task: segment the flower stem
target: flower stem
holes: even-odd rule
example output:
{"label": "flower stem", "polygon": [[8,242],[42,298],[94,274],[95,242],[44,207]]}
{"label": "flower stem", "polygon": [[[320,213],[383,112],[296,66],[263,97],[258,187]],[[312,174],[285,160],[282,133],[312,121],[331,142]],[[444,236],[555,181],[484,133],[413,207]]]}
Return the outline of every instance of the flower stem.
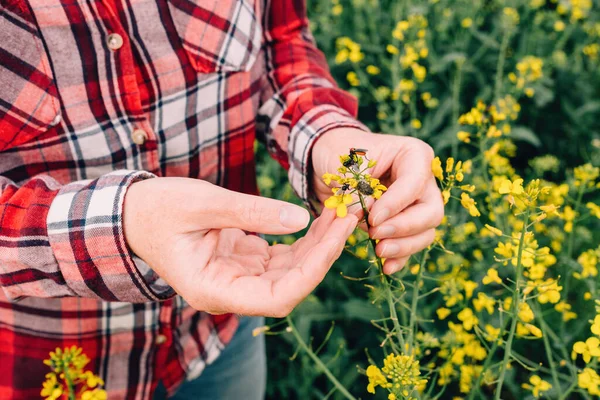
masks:
{"label": "flower stem", "polygon": [[503,84],[504,65],[506,58],[506,53],[509,43],[511,35],[509,30],[505,31],[502,39],[496,73],[494,93],[494,100],[497,100],[500,96]]}
{"label": "flower stem", "polygon": [[[369,236],[369,241],[372,247],[381,276],[381,281],[386,293],[386,300],[388,304],[390,316],[396,332],[396,336],[403,351],[406,351],[405,343],[398,317],[392,291],[388,279],[383,271],[383,263],[380,257],[377,256],[375,252],[376,245],[376,241]],[[363,196],[359,193],[358,195],[364,215],[364,219],[368,229],[371,227],[368,221],[369,212],[364,201]]]}
{"label": "flower stem", "polygon": [[504,357],[502,362],[500,374],[495,394],[495,399],[500,400],[502,388],[504,381],[507,368],[507,364],[509,361],[511,354],[512,343],[515,336],[517,321],[518,323],[518,315],[520,295],[520,286],[522,271],[522,258],[525,236],[527,232],[526,226],[529,219],[530,212],[528,211],[524,213],[523,224],[524,228],[520,236],[519,243],[519,248],[518,252],[515,282],[515,288],[513,296],[512,309],[513,310],[509,336],[506,343]]}
{"label": "flower stem", "polygon": [[[572,226],[571,232],[570,232],[568,240],[567,257],[570,261],[573,257],[575,234],[576,222],[574,219]],[[569,263],[565,263],[564,274],[564,288],[563,292],[568,294],[569,293],[571,277],[570,271],[570,267]],[[584,192],[583,185],[579,187],[576,201],[574,205],[573,211],[576,213],[580,206],[582,202]],[[566,327],[564,318],[561,323],[560,332],[562,340],[565,341],[566,337]]]}
{"label": "flower stem", "polygon": [[539,322],[545,349],[546,355],[550,366],[554,384],[558,392],[558,396],[562,398],[562,390],[556,369],[547,333],[546,324],[544,319],[542,315],[540,306],[536,304],[535,308],[536,310],[536,315]]}
{"label": "flower stem", "polygon": [[322,361],[308,346],[302,338],[296,328],[292,321],[291,317],[289,315],[285,318],[291,330],[291,332],[300,346],[308,355],[315,363],[340,392],[348,399],[352,400],[356,400],[356,398],[350,394],[348,390],[338,380]]}
{"label": "flower stem", "polygon": [[409,324],[409,337],[408,341],[409,349],[409,353],[412,354],[414,346],[414,339],[415,335],[414,333],[416,322],[416,318],[417,308],[419,296],[419,292],[422,276],[422,272],[429,253],[429,249],[424,251],[419,266],[413,289],[412,297],[411,312]]}
{"label": "flower stem", "polygon": [[[481,383],[483,379],[485,374],[494,358],[494,355],[501,341],[501,337],[493,341],[494,342],[491,348],[488,352],[488,354],[482,368],[482,372],[479,376],[475,385],[475,389],[471,391],[470,396],[469,394],[468,400],[473,400],[477,394],[481,395],[480,390]],[[501,327],[500,333],[504,331],[508,323],[507,319]]]}

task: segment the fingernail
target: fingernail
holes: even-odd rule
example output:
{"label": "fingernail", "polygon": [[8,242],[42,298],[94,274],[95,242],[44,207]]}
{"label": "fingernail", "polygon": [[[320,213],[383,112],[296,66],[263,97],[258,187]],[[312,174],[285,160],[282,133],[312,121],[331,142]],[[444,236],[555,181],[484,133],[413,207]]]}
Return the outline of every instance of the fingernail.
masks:
{"label": "fingernail", "polygon": [[389,218],[390,214],[390,212],[388,209],[384,209],[375,215],[373,221],[373,225],[377,226],[378,225],[382,223]]}
{"label": "fingernail", "polygon": [[389,225],[384,225],[377,229],[374,236],[378,238],[383,238],[392,237],[396,231],[394,226]]}
{"label": "fingernail", "polygon": [[306,227],[308,223],[310,218],[309,213],[305,210],[299,207],[293,206],[285,206],[281,208],[279,218],[280,216],[280,222],[284,227],[298,230]]}
{"label": "fingernail", "polygon": [[385,257],[392,257],[396,255],[400,252],[400,246],[396,244],[392,243],[385,245],[382,250],[382,256]]}

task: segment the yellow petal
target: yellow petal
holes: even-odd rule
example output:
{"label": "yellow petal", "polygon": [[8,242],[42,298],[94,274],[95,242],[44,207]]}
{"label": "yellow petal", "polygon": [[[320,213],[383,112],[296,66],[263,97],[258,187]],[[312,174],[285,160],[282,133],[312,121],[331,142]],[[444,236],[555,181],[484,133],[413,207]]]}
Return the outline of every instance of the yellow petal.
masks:
{"label": "yellow petal", "polygon": [[339,203],[339,202],[338,198],[336,196],[332,196],[325,200],[324,204],[326,208],[333,209],[337,207]]}
{"label": "yellow petal", "polygon": [[345,204],[340,204],[337,206],[336,213],[339,218],[344,218],[347,214],[347,208]]}
{"label": "yellow petal", "polygon": [[504,180],[501,184],[499,190],[498,190],[500,194],[509,194],[512,188],[512,183],[508,180]]}

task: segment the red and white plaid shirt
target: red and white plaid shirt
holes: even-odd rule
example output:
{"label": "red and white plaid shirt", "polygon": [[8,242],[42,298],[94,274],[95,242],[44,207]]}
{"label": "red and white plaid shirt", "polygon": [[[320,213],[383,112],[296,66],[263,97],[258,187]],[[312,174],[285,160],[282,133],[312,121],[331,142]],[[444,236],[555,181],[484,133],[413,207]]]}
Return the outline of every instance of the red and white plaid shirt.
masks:
{"label": "red and white plaid shirt", "polygon": [[236,191],[257,194],[253,147],[256,138],[265,142],[272,155],[287,169],[294,189],[305,201],[309,198],[307,178],[310,149],[316,138],[331,128],[343,126],[362,127],[354,118],[356,100],[336,87],[308,30],[303,0],[0,0],[0,286],[0,399],[29,399],[38,397],[47,367],[42,362],[54,348],[79,344],[91,359],[90,367],[104,378],[110,398],[148,399],[160,379],[172,393],[185,377],[195,378],[217,356],[234,332],[238,321],[232,316],[213,316],[193,310],[127,248],[122,226],[123,201],[128,186],[137,180],[160,176],[181,176],[202,179]]}

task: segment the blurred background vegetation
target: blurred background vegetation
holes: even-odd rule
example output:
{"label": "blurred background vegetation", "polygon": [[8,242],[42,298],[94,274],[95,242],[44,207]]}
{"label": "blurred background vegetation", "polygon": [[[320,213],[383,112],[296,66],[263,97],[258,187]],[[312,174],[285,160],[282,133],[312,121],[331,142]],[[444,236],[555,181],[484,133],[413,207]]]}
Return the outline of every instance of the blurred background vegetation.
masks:
{"label": "blurred background vegetation", "polygon": [[[458,118],[481,100],[488,103],[508,96],[519,105],[518,116],[508,129],[517,147],[513,165],[522,177],[540,177],[557,183],[568,180],[567,169],[589,162],[597,166],[600,161],[600,1],[589,0],[306,0],[312,31],[320,49],[325,53],[338,84],[359,98],[359,119],[374,131],[418,137],[430,143],[439,155],[467,159],[473,154],[458,143]],[[359,372],[368,365],[368,354],[380,354],[379,339],[370,321],[380,317],[380,312],[371,302],[368,289],[360,282],[345,279],[342,275],[353,277],[362,276],[368,263],[345,253],[323,283],[292,315],[301,334],[316,347],[328,336],[320,355],[340,381],[358,397],[371,398],[366,392],[366,379]],[[331,385],[305,354],[298,352],[292,336],[286,333],[267,337],[269,368],[268,396],[272,399],[338,398],[329,392]],[[259,184],[263,195],[294,202],[299,202],[288,184],[286,173],[258,146]],[[591,231],[581,245],[600,244],[599,233]],[[439,303],[422,303],[422,315],[433,315]],[[272,237],[277,242],[292,243],[295,237]],[[535,79],[519,70],[537,70],[541,72]],[[510,392],[519,393],[517,383],[506,382]],[[409,30],[398,26],[400,21],[410,21]],[[516,11],[507,14],[506,7]]]}

